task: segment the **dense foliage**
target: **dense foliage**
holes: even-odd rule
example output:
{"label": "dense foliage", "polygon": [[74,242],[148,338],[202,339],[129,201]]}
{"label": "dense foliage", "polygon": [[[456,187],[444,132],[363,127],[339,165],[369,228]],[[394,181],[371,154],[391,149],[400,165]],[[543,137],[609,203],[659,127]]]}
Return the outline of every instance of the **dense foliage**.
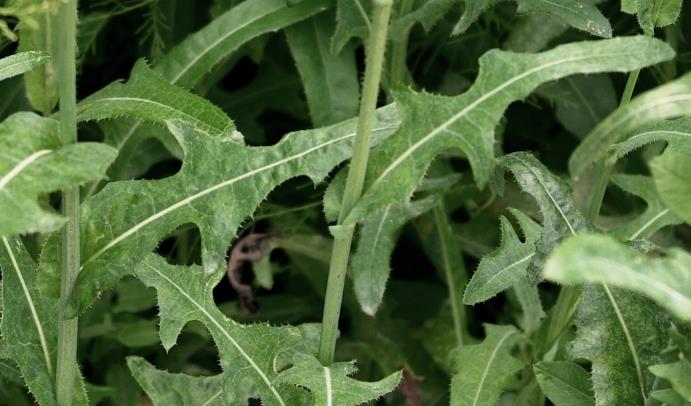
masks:
{"label": "dense foliage", "polygon": [[0,343],[0,404],[7,405],[459,405],[691,405],[691,72],[691,9],[680,0],[47,0],[0,0],[0,268],[2,273]]}

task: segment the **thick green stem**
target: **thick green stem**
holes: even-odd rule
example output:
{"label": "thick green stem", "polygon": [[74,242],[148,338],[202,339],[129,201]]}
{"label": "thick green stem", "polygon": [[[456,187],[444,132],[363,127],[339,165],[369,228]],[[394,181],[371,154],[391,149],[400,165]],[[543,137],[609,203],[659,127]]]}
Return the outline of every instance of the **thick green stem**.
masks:
{"label": "thick green stem", "polygon": [[439,240],[439,244],[442,256],[442,266],[444,271],[448,289],[454,327],[454,331],[457,345],[460,346],[464,344],[465,317],[465,313],[458,296],[460,292],[455,291],[458,285],[464,285],[465,281],[457,284],[450,258],[450,249],[452,249],[450,238],[451,233],[443,203],[443,202],[433,209],[433,214]]}
{"label": "thick green stem", "polygon": [[[406,80],[407,65],[406,63],[409,39],[409,34],[411,27],[406,27],[401,34],[400,38],[395,38],[392,42],[388,82],[389,86],[404,84]],[[401,17],[409,13],[412,9],[414,5],[414,0],[401,0],[397,12],[397,16]]]}
{"label": "thick green stem", "polygon": [[369,155],[370,137],[373,124],[379,90],[385,50],[387,33],[392,4],[391,0],[375,0],[374,4],[372,28],[366,51],[367,57],[357,131],[354,148],[338,219],[338,226],[333,227],[334,240],[323,314],[322,334],[319,351],[319,358],[323,365],[332,364],[338,330],[338,324],[348,262],[355,224],[343,225],[344,221],[362,194]]}
{"label": "thick green stem", "polygon": [[[59,324],[57,354],[56,393],[57,401],[60,406],[69,406],[73,405],[77,361],[76,357],[78,325],[78,318],[64,320],[66,302],[71,294],[80,268],[79,215],[80,196],[78,187],[73,187],[62,191],[62,209],[67,221],[62,231],[61,264],[61,279],[59,309]],[[65,144],[77,143],[76,106],[76,44],[77,0],[65,0],[60,6],[59,12],[58,47],[56,69],[59,80],[60,107],[59,112],[59,125],[61,138]]]}

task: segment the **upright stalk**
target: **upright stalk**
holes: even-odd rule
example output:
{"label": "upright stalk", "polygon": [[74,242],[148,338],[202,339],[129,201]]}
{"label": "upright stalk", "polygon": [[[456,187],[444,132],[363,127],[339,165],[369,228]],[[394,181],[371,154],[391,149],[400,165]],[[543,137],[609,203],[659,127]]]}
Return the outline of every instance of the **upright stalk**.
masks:
{"label": "upright stalk", "polygon": [[338,331],[338,325],[348,262],[355,226],[355,224],[343,224],[346,218],[362,194],[369,153],[371,133],[379,90],[389,21],[391,12],[392,0],[374,0],[372,28],[366,50],[366,65],[357,131],[355,141],[353,155],[350,165],[338,218],[338,225],[332,228],[334,239],[323,314],[322,331],[319,352],[319,358],[323,365],[332,364]]}
{"label": "upright stalk", "polygon": [[[409,26],[404,29],[399,37],[392,41],[388,83],[389,86],[405,83],[406,79],[407,64],[406,63],[409,39],[409,34],[411,27]],[[414,0],[400,0],[397,10],[397,16],[400,17],[404,16],[410,12],[414,5]]]}
{"label": "upright stalk", "polygon": [[[79,207],[80,201],[79,186],[62,190],[62,209],[67,221],[62,231],[61,262],[61,279],[59,309],[59,324],[57,354],[56,382],[55,384],[57,401],[60,406],[73,406],[74,391],[77,368],[76,354],[77,346],[78,320],[76,317],[68,320],[64,319],[67,300],[71,294],[80,268],[80,248]],[[76,106],[76,44],[77,0],[62,0],[59,7],[56,69],[58,77],[60,134],[64,144],[77,143]]]}

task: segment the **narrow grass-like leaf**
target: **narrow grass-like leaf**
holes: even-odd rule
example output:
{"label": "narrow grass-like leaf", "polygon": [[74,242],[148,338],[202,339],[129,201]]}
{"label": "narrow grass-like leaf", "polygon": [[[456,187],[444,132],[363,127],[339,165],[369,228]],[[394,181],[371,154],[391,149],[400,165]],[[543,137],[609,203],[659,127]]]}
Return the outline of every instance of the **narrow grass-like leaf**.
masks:
{"label": "narrow grass-like leaf", "polygon": [[22,52],[0,59],[0,81],[29,71],[48,62],[50,58],[47,53],[39,51],[29,51],[25,52]]}
{"label": "narrow grass-like leaf", "polygon": [[192,376],[184,374],[176,374],[158,370],[143,358],[132,356],[127,358],[127,364],[134,377],[145,392],[156,406],[165,406],[169,405],[184,406],[200,405],[207,406],[220,406],[224,405],[222,376]]}
{"label": "narrow grass-like leaf", "polygon": [[519,54],[496,50],[489,51],[479,60],[480,72],[473,86],[464,94],[452,98],[409,91],[398,91],[394,95],[405,120],[397,134],[372,153],[370,157],[364,195],[348,217],[349,222],[359,221],[369,212],[391,203],[407,202],[434,157],[443,150],[457,148],[464,152],[471,165],[476,182],[481,187],[486,184],[494,168],[494,130],[508,105],[529,95],[538,85],[573,74],[631,70],[671,58],[674,54],[669,47],[658,40],[642,37],[621,38],[609,40],[566,44],[546,52],[535,54]]}
{"label": "narrow grass-like leaf", "polygon": [[556,282],[568,284],[581,283],[605,283],[612,286],[630,290],[654,300],[680,318],[691,322],[691,255],[680,249],[671,249],[669,256],[664,258],[650,259],[644,255],[608,236],[591,234],[592,235],[580,235],[569,239],[556,249],[546,264],[544,273],[546,278]]}
{"label": "narrow grass-like leaf", "polygon": [[[612,29],[609,22],[591,1],[577,0],[515,0],[518,5],[518,12],[527,14],[534,13],[543,13],[559,19],[564,23],[574,28],[602,37],[611,37]],[[463,16],[453,29],[453,35],[458,35],[466,31],[475,20],[488,8],[502,0],[480,0],[470,1],[464,0],[465,7]]]}
{"label": "narrow grass-like leaf", "polygon": [[194,319],[204,324],[211,334],[218,349],[221,365],[223,369],[223,395],[222,399],[224,404],[237,404],[247,402],[248,398],[259,395],[267,405],[289,405],[274,381],[276,374],[275,363],[279,354],[299,342],[300,334],[295,327],[275,327],[265,324],[241,325],[227,318],[216,306],[213,300],[213,288],[224,274],[208,274],[199,266],[186,267],[169,265],[162,257],[152,254],[137,266],[134,274],[146,285],[156,289],[160,311],[160,336],[164,347],[168,350],[174,346],[184,326]]}
{"label": "narrow grass-like leaf", "polygon": [[666,226],[679,224],[683,221],[665,206],[657,192],[652,178],[648,176],[617,174],[612,177],[613,183],[625,191],[639,197],[645,201],[647,205],[646,210],[634,219],[612,230],[613,234],[627,241],[639,239],[647,239],[660,229]]}
{"label": "narrow grass-like leaf", "polygon": [[[659,354],[667,345],[667,331],[669,323],[657,307],[646,299],[629,292],[603,286],[585,286],[576,317],[577,334],[569,349],[570,355],[575,358],[585,358],[592,362],[592,379],[596,402],[598,406],[626,404],[643,404],[648,397],[652,382],[652,375],[647,371],[647,367],[658,362]],[[602,273],[607,273],[610,268],[596,268]]]}
{"label": "narrow grass-like leaf", "polygon": [[170,120],[178,120],[186,123],[199,131],[210,135],[231,138],[236,142],[243,142],[241,136],[234,132],[235,126],[225,113],[203,98],[196,96],[181,88],[172,85],[150,69],[144,60],[140,60],[135,64],[127,84],[115,82],[93,94],[78,104],[78,120],[83,121],[122,117],[141,118],[151,122],[163,125]]}
{"label": "narrow grass-like leaf", "polygon": [[571,191],[566,182],[553,174],[530,153],[522,152],[517,152],[504,156],[501,160],[502,165],[512,172],[517,182],[523,191],[529,193],[536,201],[543,215],[543,229],[540,238],[535,244],[536,254],[532,260],[528,275],[531,281],[537,280],[545,259],[559,242],[564,238],[589,229],[588,223],[584,216],[577,210],[571,196]]}
{"label": "narrow grass-like leaf", "polygon": [[589,374],[586,370],[576,363],[565,361],[543,361],[533,365],[533,370],[542,390],[547,398],[556,406],[580,406],[595,405],[595,401]]}
{"label": "narrow grass-like leaf", "polygon": [[[351,120],[333,126],[288,134],[276,145],[269,147],[250,147],[200,133],[178,121],[169,127],[186,153],[180,173],[166,179],[153,181],[131,181],[111,183],[86,203],[82,210],[82,268],[70,303],[74,314],[83,309],[96,298],[99,292],[110,287],[122,277],[130,272],[143,257],[153,251],[161,239],[183,224],[194,223],[198,225],[202,236],[202,261],[207,274],[219,271],[225,262],[225,254],[241,223],[252,214],[271,190],[288,179],[302,175],[308,176],[315,182],[319,182],[338,164],[348,158],[351,154],[356,122]],[[394,106],[378,110],[374,130],[374,146],[391,134],[398,125],[398,113]],[[60,275],[55,266],[58,253],[56,240],[52,239],[44,250],[42,264],[46,271],[43,275],[49,291],[54,292]]]}
{"label": "narrow grass-like leaf", "polygon": [[501,242],[498,249],[481,260],[476,271],[466,287],[463,298],[464,304],[471,305],[487,300],[522,280],[527,278],[527,269],[535,254],[535,244],[541,234],[541,227],[526,215],[517,210],[510,210],[518,222],[524,236],[524,243],[520,240],[513,227],[505,217],[500,217],[501,237]]}
{"label": "narrow grass-like leaf", "polygon": [[462,346],[455,350],[454,361],[456,372],[452,378],[451,387],[451,404],[455,406],[491,406],[495,405],[512,376],[521,368],[522,363],[510,354],[512,349],[521,338],[519,331],[512,326],[500,326],[485,324],[486,337],[482,343],[476,345]]}
{"label": "narrow grass-like leaf", "polygon": [[[57,300],[45,297],[39,293],[36,284],[39,269],[18,238],[0,237],[0,268],[2,272],[2,320],[0,328],[2,335],[2,356],[13,360],[18,366],[29,390],[39,404],[49,406],[57,405],[54,389],[56,348],[58,333],[58,311]],[[81,378],[78,374],[75,381],[75,405],[84,406],[88,404],[84,384]]]}
{"label": "narrow grass-like leaf", "polygon": [[359,85],[353,46],[344,46],[338,55],[332,55],[328,40],[333,24],[333,13],[323,13],[315,17],[286,28],[285,33],[303,83],[313,125],[319,127],[335,123],[353,117],[357,115],[359,100]]}
{"label": "narrow grass-like leaf", "polygon": [[327,367],[323,366],[315,357],[302,354],[296,356],[292,367],[285,371],[281,372],[276,380],[277,384],[287,384],[306,388],[312,393],[315,405],[342,406],[356,406],[373,401],[394,390],[401,380],[402,375],[401,370],[377,382],[363,382],[349,377],[357,371],[354,362],[336,362]]}
{"label": "narrow grass-like leaf", "polygon": [[629,138],[634,130],[647,124],[670,118],[674,118],[691,114],[691,74],[686,74],[680,78],[642,94],[634,99],[629,103],[619,108],[611,114],[589,133],[574,151],[569,160],[569,171],[574,176],[580,175],[592,164],[596,162],[603,162],[608,156],[613,145],[624,141]]}
{"label": "narrow grass-like leaf", "polygon": [[363,222],[363,226],[359,232],[358,245],[353,254],[351,265],[351,269],[356,297],[364,312],[369,315],[373,316],[382,302],[384,293],[390,272],[390,260],[400,230],[408,221],[433,208],[438,203],[438,198],[433,196],[417,201],[410,202],[403,206],[389,205],[367,217]]}
{"label": "narrow grass-like leaf", "polygon": [[115,157],[116,150],[103,144],[85,143],[63,146],[59,136],[57,122],[51,119],[40,117],[32,113],[15,113],[0,124],[0,236],[34,232],[45,232],[55,230],[64,223],[63,217],[40,206],[38,202],[39,195],[77,185],[104,177],[105,170]]}

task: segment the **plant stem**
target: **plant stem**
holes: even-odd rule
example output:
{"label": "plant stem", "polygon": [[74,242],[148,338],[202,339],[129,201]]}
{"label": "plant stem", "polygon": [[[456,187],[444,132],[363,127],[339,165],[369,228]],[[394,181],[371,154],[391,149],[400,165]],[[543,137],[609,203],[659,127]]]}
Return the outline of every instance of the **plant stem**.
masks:
{"label": "plant stem", "polygon": [[442,265],[444,271],[448,289],[454,327],[454,331],[457,345],[460,346],[464,344],[465,316],[464,310],[461,306],[456,290],[456,286],[465,284],[465,280],[460,283],[456,283],[450,259],[449,249],[451,245],[449,239],[451,233],[443,203],[443,201],[433,209],[433,213],[435,224],[437,230],[442,257]]}
{"label": "plant stem", "polygon": [[[388,85],[392,86],[405,83],[407,67],[406,63],[409,38],[409,34],[411,27],[409,26],[404,29],[400,37],[393,41],[392,42],[391,55],[389,71]],[[412,9],[414,5],[414,0],[401,0],[397,12],[397,16],[400,17],[409,13]]]}
{"label": "plant stem", "polygon": [[[80,266],[80,247],[79,208],[80,200],[79,187],[73,187],[62,191],[62,209],[67,221],[62,231],[60,299],[59,304],[59,324],[57,354],[56,393],[57,401],[60,406],[71,406],[73,402],[77,364],[76,356],[77,344],[78,322],[77,317],[65,321],[64,317],[67,301],[72,292]],[[77,143],[76,108],[76,42],[77,0],[66,0],[60,4],[58,20],[57,58],[56,69],[59,80],[59,121],[60,135],[64,144]]]}
{"label": "plant stem", "polygon": [[369,154],[370,138],[378,96],[385,50],[388,26],[391,12],[392,0],[375,0],[374,4],[372,29],[367,46],[367,57],[357,131],[354,148],[338,219],[338,226],[332,227],[334,239],[323,314],[322,331],[319,352],[319,358],[323,365],[332,364],[338,332],[338,324],[349,255],[356,224],[342,224],[361,196],[363,188]]}

